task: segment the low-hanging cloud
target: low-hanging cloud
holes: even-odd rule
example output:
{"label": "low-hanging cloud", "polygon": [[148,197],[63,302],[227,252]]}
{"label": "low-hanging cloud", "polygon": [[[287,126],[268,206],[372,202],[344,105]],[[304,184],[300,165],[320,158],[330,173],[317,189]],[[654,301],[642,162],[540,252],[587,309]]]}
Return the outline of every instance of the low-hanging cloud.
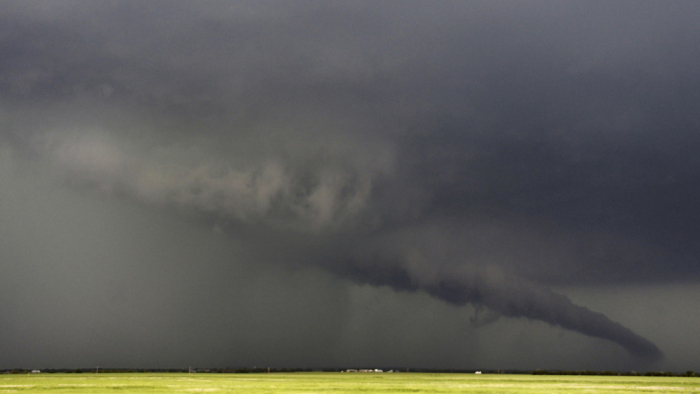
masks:
{"label": "low-hanging cloud", "polygon": [[[102,193],[124,195],[150,205],[168,207],[214,217],[220,222],[230,221],[270,226],[273,231],[287,231],[307,233],[310,238],[324,232],[343,233],[338,239],[329,241],[325,248],[340,246],[341,250],[353,247],[344,245],[343,235],[348,234],[361,240],[369,236],[359,223],[362,215],[377,214],[371,210],[372,184],[378,174],[361,173],[348,162],[338,168],[314,167],[309,179],[303,180],[299,170],[289,163],[276,163],[264,160],[256,167],[247,171],[237,171],[224,164],[201,163],[189,168],[151,158],[129,155],[128,147],[122,146],[106,132],[85,132],[81,133],[51,133],[41,136],[35,144],[40,155],[70,183],[86,186]],[[380,259],[358,262],[360,253],[351,258],[336,256],[335,252],[323,257],[332,261],[319,263],[310,257],[308,264],[319,264],[344,278],[400,290],[423,291],[441,300],[456,305],[470,304],[486,307],[502,316],[538,320],[586,335],[614,341],[635,356],[654,361],[662,358],[662,352],[652,343],[603,315],[574,304],[568,298],[505,272],[497,266],[470,263],[473,257],[447,264],[431,262],[431,258],[445,258],[445,251],[453,248],[445,236],[433,235],[418,256],[409,247],[406,258],[387,262]],[[386,249],[380,242],[375,247]]]}
{"label": "low-hanging cloud", "polygon": [[353,168],[354,164],[335,159],[313,164],[305,163],[298,165],[272,157],[258,159],[235,169],[226,159],[191,162],[189,166],[172,161],[172,154],[161,149],[155,158],[121,143],[104,130],[66,133],[52,132],[34,138],[34,153],[45,159],[45,164],[53,168],[65,181],[78,186],[86,186],[101,192],[125,195],[150,205],[196,211],[223,219],[247,222],[264,222],[271,226],[314,232],[337,228],[355,219],[368,207],[373,180],[387,170],[382,168]]}

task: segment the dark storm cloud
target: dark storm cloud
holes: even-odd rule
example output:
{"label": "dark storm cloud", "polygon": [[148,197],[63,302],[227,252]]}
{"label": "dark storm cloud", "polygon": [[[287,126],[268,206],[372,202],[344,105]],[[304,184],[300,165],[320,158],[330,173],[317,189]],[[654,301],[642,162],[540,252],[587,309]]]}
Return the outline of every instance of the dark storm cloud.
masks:
{"label": "dark storm cloud", "polygon": [[96,191],[190,218],[251,246],[254,259],[294,267],[320,267],[343,279],[401,290],[423,291],[451,304],[484,306],[506,317],[524,317],[615,342],[634,355],[655,359],[662,354],[654,344],[601,314],[576,305],[546,287],[567,284],[697,282],[697,247],[700,161],[695,153],[700,125],[699,6],[692,2],[414,2],[200,2],[113,2],[108,5],[67,1],[35,4],[10,3],[0,17],[1,141],[11,149],[14,160],[85,192]]}

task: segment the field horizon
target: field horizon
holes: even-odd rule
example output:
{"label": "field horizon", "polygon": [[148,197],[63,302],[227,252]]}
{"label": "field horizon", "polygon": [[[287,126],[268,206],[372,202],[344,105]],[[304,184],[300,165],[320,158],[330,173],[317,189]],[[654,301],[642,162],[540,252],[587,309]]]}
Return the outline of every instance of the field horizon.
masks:
{"label": "field horizon", "polygon": [[645,376],[566,376],[511,374],[437,373],[392,373],[277,372],[260,374],[146,373],[104,373],[6,374],[0,375],[0,393],[20,392],[25,393],[56,392],[71,393],[102,393],[115,391],[148,393],[183,392],[309,393],[330,392],[341,393],[366,392],[398,393],[402,392],[425,393],[448,393],[452,392],[471,393],[582,393],[586,392],[635,393],[665,392],[700,393],[700,380],[689,377]]}

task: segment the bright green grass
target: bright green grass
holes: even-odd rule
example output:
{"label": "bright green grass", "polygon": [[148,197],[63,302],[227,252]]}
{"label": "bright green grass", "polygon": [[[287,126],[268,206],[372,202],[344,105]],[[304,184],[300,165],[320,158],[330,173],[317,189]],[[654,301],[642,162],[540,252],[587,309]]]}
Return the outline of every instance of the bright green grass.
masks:
{"label": "bright green grass", "polygon": [[188,393],[207,392],[230,393],[402,393],[631,393],[700,393],[700,378],[670,377],[553,376],[402,373],[329,373],[213,374],[140,373],[136,374],[42,374],[27,375],[0,375],[0,393],[37,393],[42,392],[69,393]]}

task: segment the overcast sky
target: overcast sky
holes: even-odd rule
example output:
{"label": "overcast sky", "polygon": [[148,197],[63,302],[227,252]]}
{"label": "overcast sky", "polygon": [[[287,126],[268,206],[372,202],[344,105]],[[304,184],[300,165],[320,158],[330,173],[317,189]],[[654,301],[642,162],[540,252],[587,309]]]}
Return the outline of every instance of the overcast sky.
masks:
{"label": "overcast sky", "polygon": [[63,1],[4,1],[0,16],[0,368],[118,367],[173,368],[192,366],[504,368],[535,369],[699,370],[700,248],[700,2],[692,1],[199,1]]}

